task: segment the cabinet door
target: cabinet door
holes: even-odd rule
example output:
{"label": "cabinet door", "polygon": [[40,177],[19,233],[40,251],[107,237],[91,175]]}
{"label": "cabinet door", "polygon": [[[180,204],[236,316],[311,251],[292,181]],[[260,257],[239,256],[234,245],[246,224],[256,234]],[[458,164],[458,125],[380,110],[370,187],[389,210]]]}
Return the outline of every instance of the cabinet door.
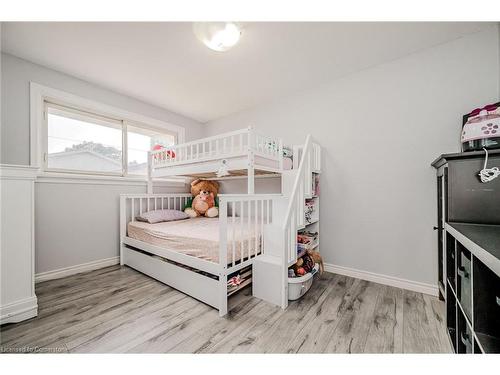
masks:
{"label": "cabinet door", "polygon": [[438,170],[437,177],[437,224],[434,228],[437,232],[437,246],[438,268],[438,281],[443,291],[446,283],[444,257],[445,259],[444,249],[445,243],[445,236],[444,225],[447,219],[447,191],[448,171],[448,167],[442,167]]}
{"label": "cabinet door", "polygon": [[443,288],[444,287],[443,266],[444,235],[443,234],[443,176],[438,175],[437,180],[437,227],[434,228],[437,230],[437,236],[438,244],[437,242],[438,258],[438,280]]}

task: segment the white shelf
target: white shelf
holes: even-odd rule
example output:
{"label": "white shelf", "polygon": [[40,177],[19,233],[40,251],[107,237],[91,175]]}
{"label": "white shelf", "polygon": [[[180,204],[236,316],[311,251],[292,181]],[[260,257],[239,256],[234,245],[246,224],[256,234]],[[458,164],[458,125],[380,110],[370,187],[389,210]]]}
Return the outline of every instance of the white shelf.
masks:
{"label": "white shelf", "polygon": [[307,251],[309,250],[313,250],[319,246],[319,237],[313,244],[306,249],[305,249],[298,253],[297,257],[299,258],[306,254]]}
{"label": "white shelf", "polygon": [[312,222],[305,223],[305,227],[309,226],[318,222],[319,222],[319,218],[316,218],[311,221]]}

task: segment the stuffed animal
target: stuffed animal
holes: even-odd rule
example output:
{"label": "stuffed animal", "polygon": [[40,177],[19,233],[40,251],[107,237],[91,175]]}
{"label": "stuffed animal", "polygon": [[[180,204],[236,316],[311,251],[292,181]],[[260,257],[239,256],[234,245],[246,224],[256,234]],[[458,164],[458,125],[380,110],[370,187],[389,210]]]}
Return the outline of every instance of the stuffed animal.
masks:
{"label": "stuffed animal", "polygon": [[312,259],[314,263],[318,263],[319,265],[319,274],[321,275],[324,271],[324,266],[322,258],[319,252],[312,250],[308,250],[307,253]]}
{"label": "stuffed animal", "polygon": [[193,197],[191,204],[186,206],[184,210],[190,217],[204,216],[209,217],[218,217],[218,208],[216,202],[219,186],[217,182],[197,179],[191,183],[191,193]]}
{"label": "stuffed animal", "polygon": [[[167,150],[165,153],[166,158],[169,159],[174,159],[176,154],[175,155],[175,151],[171,150]],[[157,144],[158,145],[153,146],[152,151],[156,151],[164,149],[165,148],[161,145]],[[160,154],[154,154],[154,159],[157,160],[161,158]]]}

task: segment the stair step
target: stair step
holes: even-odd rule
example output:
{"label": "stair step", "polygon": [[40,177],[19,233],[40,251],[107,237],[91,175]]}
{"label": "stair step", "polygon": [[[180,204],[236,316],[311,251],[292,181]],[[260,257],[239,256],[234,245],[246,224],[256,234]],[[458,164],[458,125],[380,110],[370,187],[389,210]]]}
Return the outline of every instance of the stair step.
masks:
{"label": "stair step", "polygon": [[281,259],[279,257],[265,254],[258,257],[259,261],[276,265],[281,265],[282,263]]}

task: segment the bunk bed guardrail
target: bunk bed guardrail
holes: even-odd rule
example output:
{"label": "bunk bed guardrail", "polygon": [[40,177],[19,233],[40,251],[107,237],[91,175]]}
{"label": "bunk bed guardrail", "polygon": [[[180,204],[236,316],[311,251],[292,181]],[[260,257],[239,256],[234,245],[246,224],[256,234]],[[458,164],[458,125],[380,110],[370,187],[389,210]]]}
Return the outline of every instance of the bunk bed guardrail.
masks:
{"label": "bunk bed guardrail", "polygon": [[257,132],[251,127],[235,131],[216,135],[185,143],[178,144],[166,147],[159,150],[151,151],[150,156],[151,164],[153,169],[162,167],[194,163],[208,161],[215,159],[237,157],[248,155],[261,156],[279,161],[281,170],[283,167],[283,143],[281,138],[263,135]]}

